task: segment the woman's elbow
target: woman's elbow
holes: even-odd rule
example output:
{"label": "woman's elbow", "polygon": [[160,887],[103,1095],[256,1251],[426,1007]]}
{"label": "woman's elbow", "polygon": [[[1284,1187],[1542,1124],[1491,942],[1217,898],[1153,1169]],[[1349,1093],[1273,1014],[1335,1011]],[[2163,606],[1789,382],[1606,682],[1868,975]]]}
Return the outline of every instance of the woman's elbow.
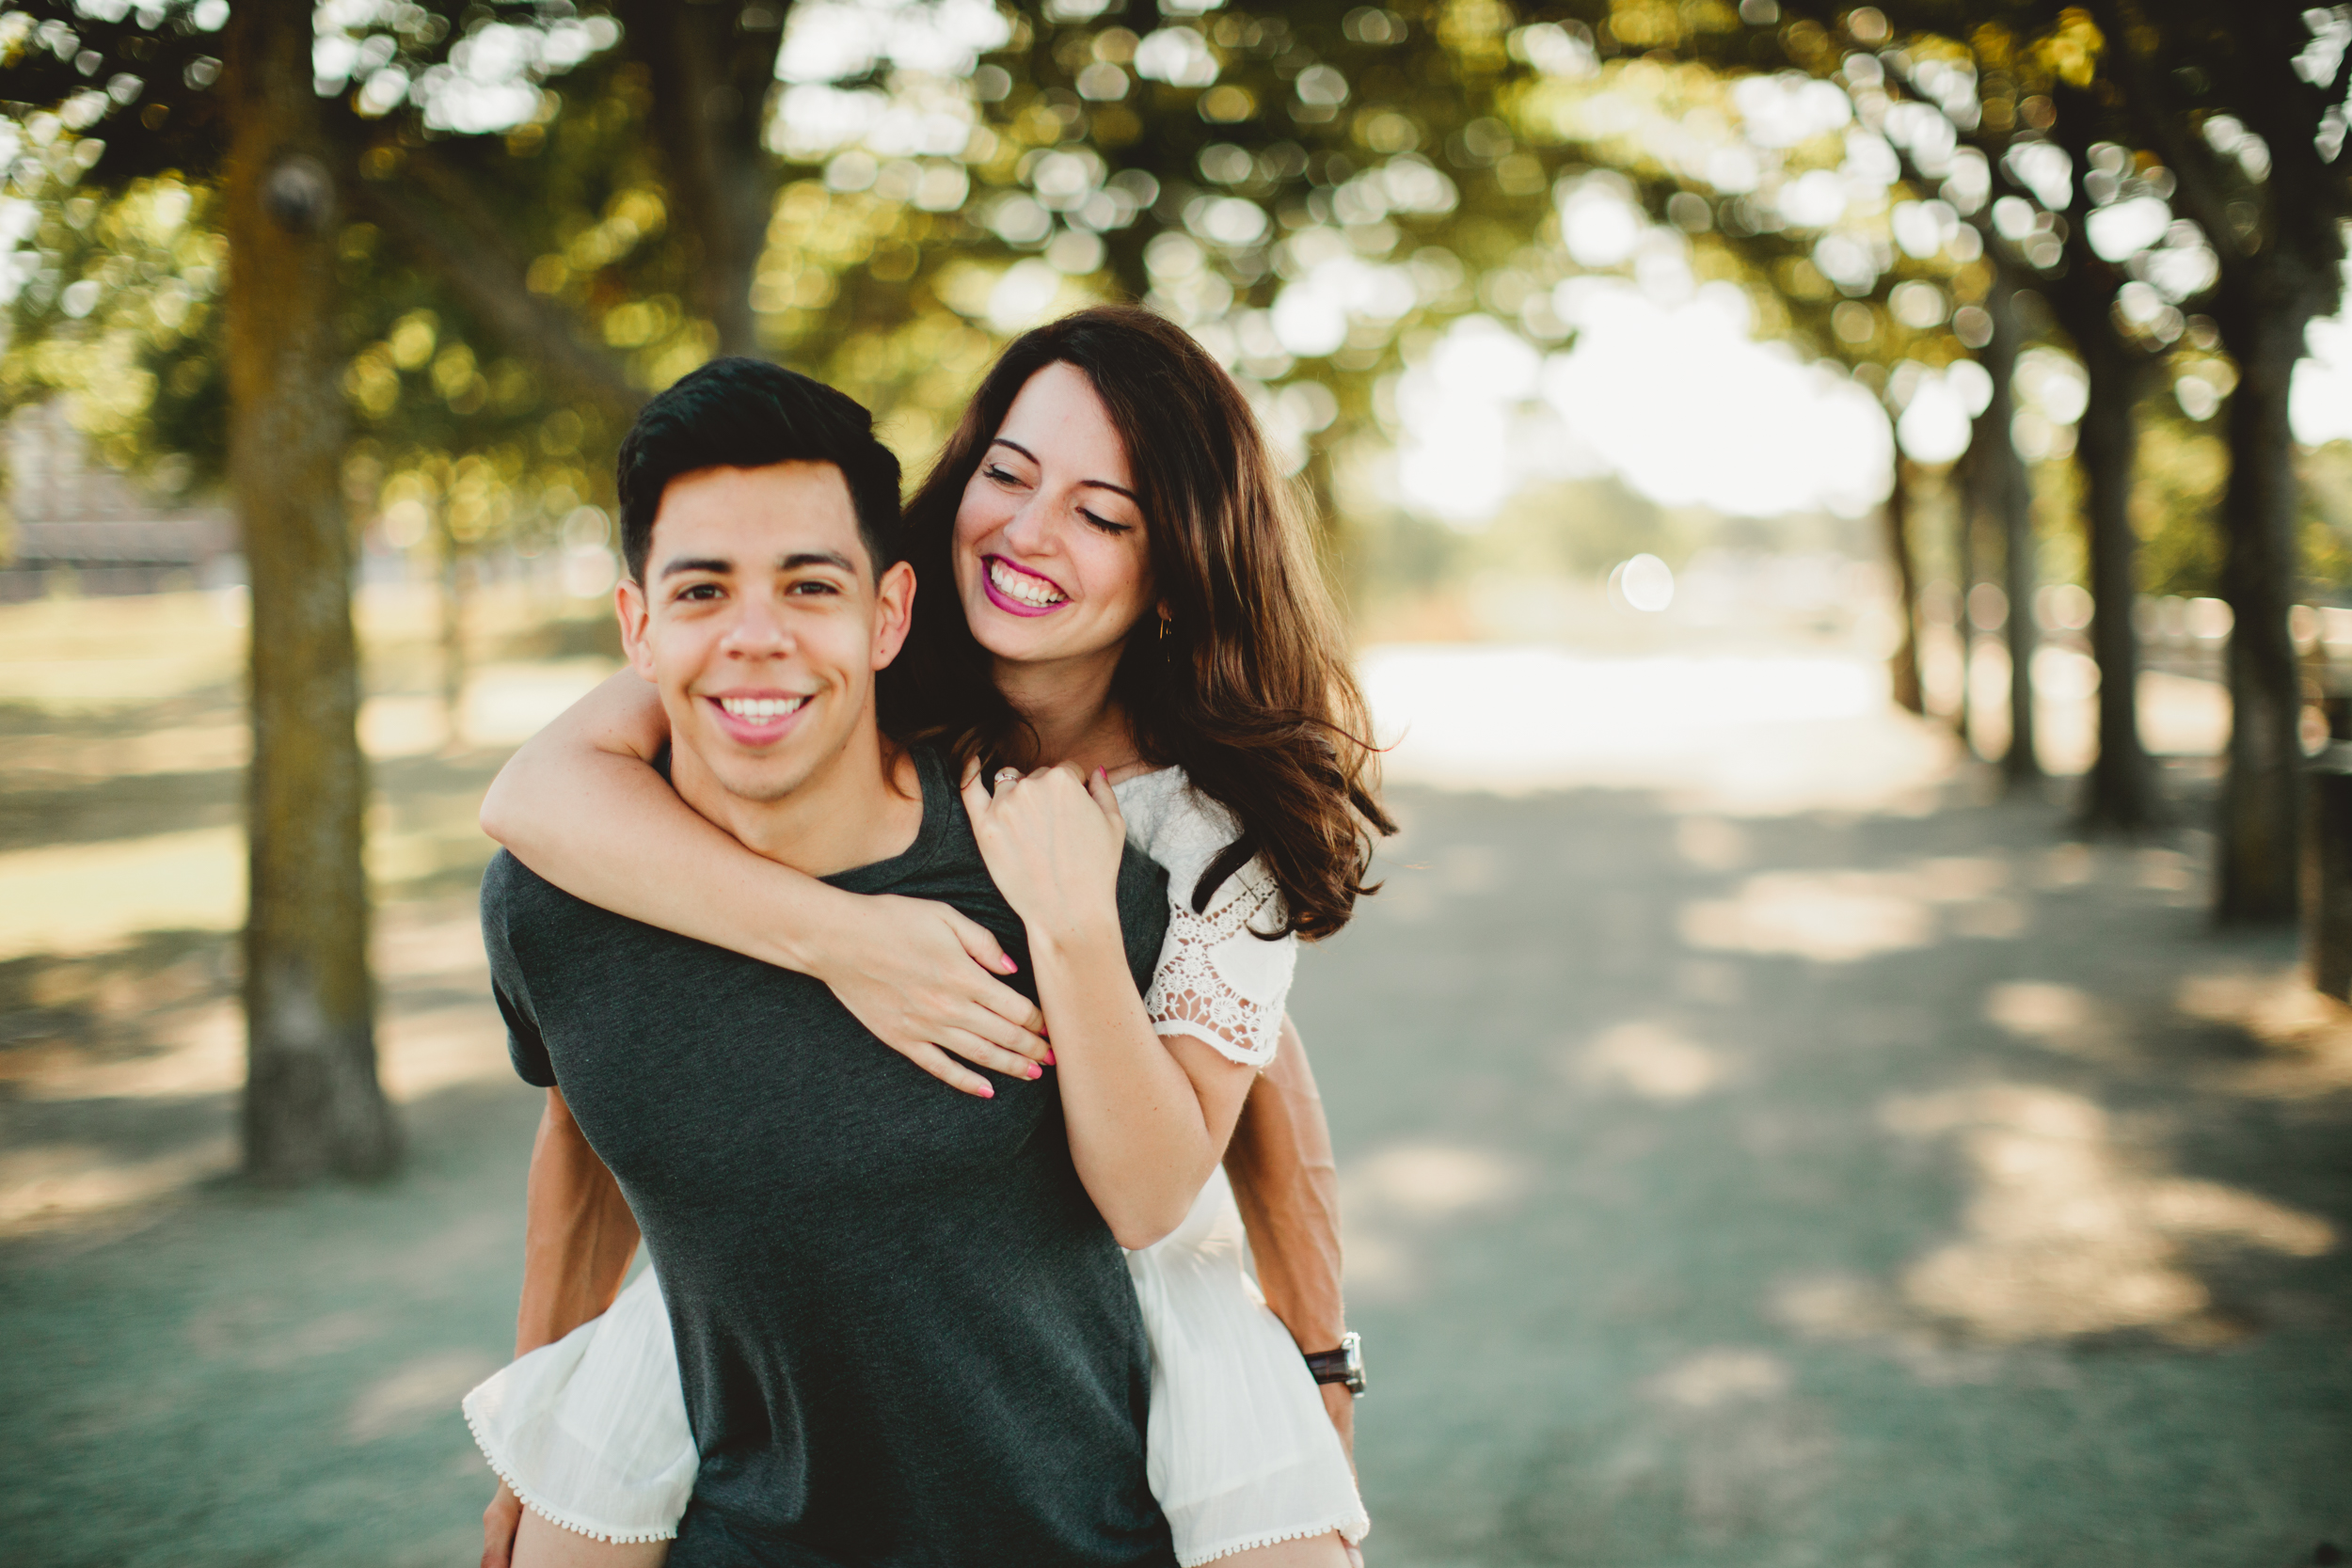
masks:
{"label": "woman's elbow", "polygon": [[1189,1211],[1189,1202],[1163,1201],[1127,1206],[1116,1213],[1104,1216],[1120,1246],[1128,1251],[1140,1251],[1157,1243],[1177,1229]]}
{"label": "woman's elbow", "polygon": [[482,811],[474,816],[484,832],[501,845],[508,841],[507,832],[513,832],[513,802],[507,798],[514,789],[505,779],[505,771],[516,764],[510,756],[482,794]]}
{"label": "woman's elbow", "polygon": [[478,826],[486,836],[502,846],[507,843],[508,832],[504,802],[500,793],[498,783],[494,781],[483,799],[478,814]]}
{"label": "woman's elbow", "polygon": [[507,848],[515,848],[525,832],[530,819],[521,798],[525,786],[514,777],[517,759],[511,758],[492,780],[484,796],[478,814],[478,824],[485,835]]}
{"label": "woman's elbow", "polygon": [[1113,1237],[1122,1249],[1131,1252],[1142,1251],[1153,1245],[1174,1231],[1174,1225],[1141,1227],[1130,1226],[1112,1226]]}

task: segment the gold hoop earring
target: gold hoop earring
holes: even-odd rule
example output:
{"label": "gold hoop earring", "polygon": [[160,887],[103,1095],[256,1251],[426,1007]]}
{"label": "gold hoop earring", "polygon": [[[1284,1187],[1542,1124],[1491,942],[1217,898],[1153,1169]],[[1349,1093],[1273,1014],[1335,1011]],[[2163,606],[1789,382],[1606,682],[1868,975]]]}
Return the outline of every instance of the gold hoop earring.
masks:
{"label": "gold hoop earring", "polygon": [[1171,617],[1164,615],[1159,618],[1158,626],[1158,641],[1165,642],[1170,635]]}

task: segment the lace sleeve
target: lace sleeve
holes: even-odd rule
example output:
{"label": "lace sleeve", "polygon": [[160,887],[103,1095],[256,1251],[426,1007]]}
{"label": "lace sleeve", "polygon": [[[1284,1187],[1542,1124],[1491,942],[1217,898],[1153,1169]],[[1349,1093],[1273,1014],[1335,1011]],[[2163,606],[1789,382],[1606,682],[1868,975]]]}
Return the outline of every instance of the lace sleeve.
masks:
{"label": "lace sleeve", "polygon": [[1295,961],[1296,937],[1266,942],[1250,928],[1279,928],[1281,898],[1259,863],[1254,861],[1221,885],[1205,911],[1197,913],[1191,909],[1192,879],[1170,877],[1170,922],[1144,1005],[1159,1035],[1191,1035],[1242,1066],[1263,1067],[1274,1055]]}

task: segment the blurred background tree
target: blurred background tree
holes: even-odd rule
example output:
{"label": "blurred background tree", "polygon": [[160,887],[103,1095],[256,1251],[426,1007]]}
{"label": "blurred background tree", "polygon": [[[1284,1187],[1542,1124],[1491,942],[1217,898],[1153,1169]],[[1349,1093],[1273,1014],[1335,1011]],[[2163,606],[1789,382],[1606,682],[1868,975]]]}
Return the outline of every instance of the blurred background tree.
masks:
{"label": "blurred background tree", "polygon": [[[538,529],[601,532],[607,451],[642,397],[724,346],[751,347],[748,309],[701,315],[679,303],[746,298],[765,188],[748,188],[782,19],[755,8],[646,8],[625,57],[615,19],[548,8],[331,4],[316,9],[196,4],[25,7],[0,17],[18,150],[11,175],[34,247],[21,251],[4,390],[13,404],[62,392],[103,453],[170,491],[228,479],[254,585],[246,1164],[267,1180],[386,1169],[396,1143],[374,1074],[361,824],[367,786],[357,737],[357,656],[349,608],[354,540],[345,497],[395,537],[436,548],[447,585],[445,679],[456,703],[460,555],[484,541]],[[576,92],[574,113],[542,82],[556,75]]]}
{"label": "blurred background tree", "polygon": [[[1848,9],[1771,0],[1323,3],[644,0],[326,0],[309,11],[204,0],[55,0],[0,8],[9,325],[0,395],[11,407],[57,396],[105,457],[170,493],[227,485],[244,520],[255,588],[249,1164],[272,1177],[382,1168],[393,1147],[370,1063],[350,583],[355,532],[434,564],[444,586],[442,683],[453,722],[464,681],[461,592],[485,551],[610,544],[608,454],[642,398],[719,352],[782,356],[867,401],[911,463],[937,447],[993,354],[1013,332],[1092,299],[1138,297],[1189,327],[1234,373],[1312,499],[1343,574],[1424,579],[1480,551],[1594,571],[1640,549],[1689,554],[1718,493],[1678,472],[1607,473],[1584,438],[1615,413],[1583,357],[1667,322],[1704,352],[1783,342],[1740,389],[1697,385],[1677,441],[1735,458],[1770,436],[1770,402],[1802,390],[1851,464],[1732,510],[1880,519],[1896,590],[1895,695],[1923,710],[1921,584],[1948,557],[1963,735],[1979,562],[1997,541],[2010,681],[2007,767],[2018,782],[2038,776],[2033,676],[2045,579],[2087,578],[2102,712],[2085,818],[2129,830],[2154,815],[2153,770],[2138,737],[2136,594],[2222,590],[2237,611],[2222,912],[2277,916],[2293,880],[2292,773],[2302,697],[2285,622],[2304,560],[2336,582],[2352,564],[2321,508],[2298,508],[2284,403],[2304,325],[2338,302],[2347,15],[2270,7],[2248,28],[2190,4],[2062,7],[2031,0],[1925,0]],[[1930,548],[1918,499],[1958,488],[1958,527]],[[1441,457],[1460,515],[1401,498]],[[274,256],[308,281],[280,297]]]}

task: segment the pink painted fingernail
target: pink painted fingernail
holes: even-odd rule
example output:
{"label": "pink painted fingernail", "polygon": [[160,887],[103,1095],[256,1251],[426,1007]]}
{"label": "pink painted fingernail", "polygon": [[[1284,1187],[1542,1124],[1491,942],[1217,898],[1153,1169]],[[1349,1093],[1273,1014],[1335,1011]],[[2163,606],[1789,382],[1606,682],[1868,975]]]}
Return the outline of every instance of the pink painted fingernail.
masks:
{"label": "pink painted fingernail", "polygon": [[1026,1065],[1028,1069],[1026,1076],[1031,1082],[1042,1077],[1043,1068],[1036,1063],[1031,1063]]}
{"label": "pink painted fingernail", "polygon": [[1000,957],[1001,972],[1009,974],[1017,972],[1018,968],[1017,962],[1009,955]]}
{"label": "pink painted fingernail", "polygon": [[1041,1059],[1044,1066],[1053,1066],[1057,1065],[1056,1057],[1054,1052],[1049,1048]]}
{"label": "pink painted fingernail", "polygon": [[994,1092],[993,1085],[983,1084],[977,1091],[977,1098],[993,1098]]}

